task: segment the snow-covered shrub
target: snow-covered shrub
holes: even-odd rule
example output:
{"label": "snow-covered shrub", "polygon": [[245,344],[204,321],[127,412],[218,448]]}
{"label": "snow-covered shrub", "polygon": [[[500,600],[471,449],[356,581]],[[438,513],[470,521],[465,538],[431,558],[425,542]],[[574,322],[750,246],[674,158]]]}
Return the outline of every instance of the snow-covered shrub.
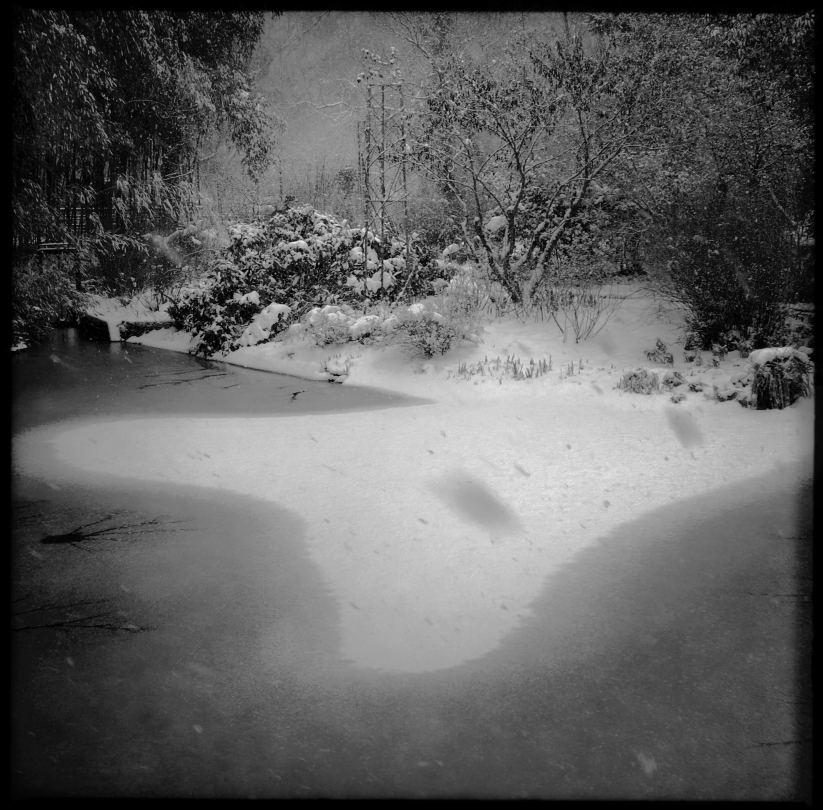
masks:
{"label": "snow-covered shrub", "polygon": [[668,217],[656,242],[664,248],[657,265],[662,268],[656,282],[660,293],[683,309],[687,326],[699,339],[699,348],[709,350],[713,343],[724,342],[730,350],[737,347],[734,339],[752,338],[755,348],[782,344],[781,332],[785,327],[785,302],[793,300],[801,267],[794,242],[786,230],[783,220],[774,212],[772,200],[760,193],[736,194],[719,185],[710,184],[679,195],[671,200]]}
{"label": "snow-covered shrub", "polygon": [[675,391],[670,398],[671,401],[676,404],[687,399],[686,394],[682,391]]}
{"label": "snow-covered shrub", "polygon": [[459,265],[468,261],[469,257],[469,253],[464,243],[453,242],[445,247],[439,256],[441,260],[455,263]]}
{"label": "snow-covered shrub", "polygon": [[442,312],[456,319],[465,319],[474,323],[483,314],[495,313],[499,317],[510,311],[513,307],[509,294],[498,282],[490,280],[482,268],[471,262],[457,263],[437,260],[443,277],[434,280],[431,285],[438,296],[438,306]]}
{"label": "snow-covered shrub", "polygon": [[746,338],[739,341],[737,345],[738,350],[741,358],[745,358],[749,357],[753,349],[753,342],[750,338]]}
{"label": "snow-covered shrub", "polygon": [[802,396],[811,396],[811,378],[814,366],[805,353],[795,350],[790,347],[760,349],[750,356],[754,372],[751,386],[752,398],[757,409],[782,409],[791,405]]}
{"label": "snow-covered shrub", "polygon": [[689,363],[694,362],[698,365],[702,365],[702,358],[700,354],[700,348],[699,341],[693,333],[687,333],[683,336],[684,362]]}
{"label": "snow-covered shrub", "polygon": [[76,311],[82,309],[86,301],[85,294],[77,291],[70,264],[57,256],[43,256],[42,268],[35,257],[13,265],[11,274],[12,312],[12,345],[42,340],[49,332],[56,321],[67,318]]}
{"label": "snow-covered shrub", "polygon": [[397,238],[392,240],[392,250],[396,255],[405,257],[407,261],[402,274],[397,279],[397,285],[393,291],[393,298],[397,301],[409,301],[431,294],[435,280],[443,277],[447,280],[451,275],[450,268],[444,268],[444,264],[451,265],[455,260],[453,254],[446,263],[436,257],[440,251],[422,235],[415,230],[408,236],[408,246],[404,241]]}
{"label": "snow-covered shrub", "polygon": [[292,330],[300,331],[310,337],[318,346],[339,345],[354,341],[364,344],[384,343],[387,335],[391,333],[397,320],[391,313],[396,309],[386,306],[374,307],[369,314],[365,314],[346,305],[327,305],[321,308],[314,308],[304,317],[301,323],[293,326]]}
{"label": "snow-covered shrub", "polygon": [[204,289],[190,292],[170,310],[178,327],[196,333],[200,339],[198,349],[207,355],[235,348],[240,335],[258,311],[240,301],[247,293],[256,292],[263,307],[276,302],[289,305],[293,322],[311,310],[329,305],[349,304],[361,307],[369,301],[409,293],[419,272],[415,259],[407,260],[415,241],[407,242],[394,238],[385,246],[375,234],[304,206],[280,211],[265,219],[232,225],[228,232],[229,245],[220,257],[211,264]]}
{"label": "snow-covered shrub", "polygon": [[305,328],[306,333],[312,337],[318,346],[344,344],[357,338],[353,333],[352,328],[357,319],[355,311],[347,306],[327,305],[321,308],[314,308],[306,315],[302,322]]}
{"label": "snow-covered shrub", "polygon": [[460,336],[457,329],[429,305],[416,304],[403,311],[399,311],[393,321],[391,342],[401,346],[408,356],[429,358],[446,353]]}
{"label": "snow-covered shrub", "polygon": [[[238,342],[242,346],[252,346],[269,339],[273,328],[282,317],[285,322],[290,313],[290,309],[287,305],[277,304],[269,304],[254,317],[251,324],[244,330]],[[238,296],[238,300],[245,298],[248,302],[259,303],[259,296],[255,292],[244,296]]]}
{"label": "snow-covered shrub", "polygon": [[488,307],[492,304],[488,288],[475,267],[466,263],[455,271],[448,282],[442,286],[436,299],[436,308],[460,338],[473,336],[479,330],[481,317]]}
{"label": "snow-covered shrub", "polygon": [[[176,327],[194,334],[198,339],[196,353],[209,357],[216,353],[232,351],[246,344],[240,341],[243,334],[263,308],[279,303],[270,290],[253,288],[252,281],[258,275],[241,270],[231,261],[224,259],[212,265],[209,278],[204,289],[186,291],[176,303],[168,308]],[[266,340],[287,326],[286,320],[273,323]]]}
{"label": "snow-covered shrub", "polygon": [[667,390],[671,390],[682,385],[686,382],[685,378],[678,372],[673,370],[668,370],[663,375],[660,381],[660,385]]}
{"label": "snow-covered shrub", "polygon": [[644,352],[650,361],[657,363],[672,365],[673,363],[673,358],[672,354],[668,352],[668,346],[659,338],[657,338],[654,350]]}
{"label": "snow-covered shrub", "polygon": [[676,342],[683,344],[683,358],[684,362],[689,363],[695,362],[699,354],[699,346],[693,335],[688,333],[685,333],[678,338]]}
{"label": "snow-covered shrub", "polygon": [[714,343],[711,348],[712,356],[711,364],[714,368],[718,368],[720,364],[727,354],[727,347],[725,343]]}
{"label": "snow-covered shrub", "polygon": [[711,393],[705,391],[704,396],[709,399],[713,399],[719,402],[725,402],[736,398],[740,392],[740,389],[730,385],[725,385],[722,387],[715,385],[713,385]]}
{"label": "snow-covered shrub", "polygon": [[[293,319],[309,309],[312,302],[324,303],[337,290],[343,290],[351,251],[358,232],[308,208],[301,208],[279,213],[264,221],[234,224],[228,231],[229,243],[222,256],[211,263],[203,289],[187,292],[170,310],[178,327],[194,333],[199,339],[197,351],[209,356],[219,351],[231,351],[240,345],[240,337],[258,313],[270,305],[288,303]],[[284,317],[269,331],[268,340],[288,325]],[[257,293],[257,303],[246,297],[251,293]]]}
{"label": "snow-covered shrub", "polygon": [[[358,317],[349,326],[349,331],[352,339],[365,343],[370,341],[379,342],[383,338],[385,322],[382,316],[377,314],[365,314]],[[387,327],[390,331],[391,326]]]}
{"label": "snow-covered shrub", "polygon": [[750,388],[748,386],[738,390],[736,401],[743,407],[752,407],[754,404],[754,398]]}
{"label": "snow-covered shrub", "polygon": [[174,300],[182,287],[194,276],[206,271],[210,262],[219,254],[221,240],[215,228],[219,229],[216,218],[202,218],[174,229],[148,231],[140,237],[119,237],[113,241],[110,248],[96,253],[93,260],[93,291],[118,299],[125,306],[137,294],[150,290],[159,300]]}
{"label": "snow-covered shrub", "polygon": [[348,375],[352,364],[356,357],[349,355],[344,356],[341,352],[326,359],[323,365],[323,370],[334,377],[334,381],[342,383]]}
{"label": "snow-covered shrub", "polygon": [[645,369],[638,369],[625,373],[617,386],[618,388],[632,393],[651,394],[658,390],[659,382],[658,374],[649,372]]}
{"label": "snow-covered shrub", "polygon": [[814,313],[813,309],[808,309],[802,305],[796,305],[790,308],[789,316],[787,319],[787,328],[786,343],[796,346],[804,345],[810,347],[814,347]]}
{"label": "snow-covered shrub", "polygon": [[748,367],[735,372],[731,375],[730,382],[734,387],[742,388],[750,385],[753,380],[753,368]]}

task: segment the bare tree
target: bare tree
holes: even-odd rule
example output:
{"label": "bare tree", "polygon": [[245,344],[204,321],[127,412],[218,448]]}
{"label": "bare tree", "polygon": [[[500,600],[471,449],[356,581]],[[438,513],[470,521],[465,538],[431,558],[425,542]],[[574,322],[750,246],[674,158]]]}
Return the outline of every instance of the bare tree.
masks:
{"label": "bare tree", "polygon": [[494,280],[501,284],[515,303],[535,301],[548,282],[558,250],[599,190],[596,184],[615,160],[649,139],[644,123],[649,108],[665,102],[664,86],[654,78],[654,66],[666,57],[652,51],[629,59],[608,44],[605,38],[588,35],[585,29],[573,23],[560,38],[530,35],[514,40],[502,59],[479,64],[454,56],[438,64],[438,86],[430,86],[419,112],[412,154],[416,167],[445,184],[463,208],[465,239]]}

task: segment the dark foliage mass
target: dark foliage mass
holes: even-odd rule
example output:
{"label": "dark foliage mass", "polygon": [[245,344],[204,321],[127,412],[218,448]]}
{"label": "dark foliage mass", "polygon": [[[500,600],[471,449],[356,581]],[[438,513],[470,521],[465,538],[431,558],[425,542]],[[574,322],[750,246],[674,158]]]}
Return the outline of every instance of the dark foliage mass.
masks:
{"label": "dark foliage mass", "polygon": [[167,233],[190,221],[195,211],[199,145],[208,133],[221,128],[243,154],[247,170],[255,176],[267,166],[272,143],[271,122],[263,100],[252,96],[245,68],[263,26],[262,12],[90,11],[56,10],[17,7],[13,10],[12,145],[12,218],[15,264],[44,242],[62,244],[76,252],[85,273],[92,277],[99,260],[130,250],[149,255],[143,232]]}
{"label": "dark foliage mass", "polygon": [[758,410],[771,409],[782,409],[791,405],[803,396],[811,396],[811,376],[813,372],[812,363],[795,355],[783,358],[777,358],[756,367],[751,390],[755,405]]}
{"label": "dark foliage mass", "polygon": [[59,256],[48,256],[39,261],[34,257],[18,264],[12,276],[12,326],[11,333],[12,345],[17,345],[21,342],[37,342],[46,337],[56,321],[68,318],[74,310],[84,304],[85,296],[76,290],[71,266]]}

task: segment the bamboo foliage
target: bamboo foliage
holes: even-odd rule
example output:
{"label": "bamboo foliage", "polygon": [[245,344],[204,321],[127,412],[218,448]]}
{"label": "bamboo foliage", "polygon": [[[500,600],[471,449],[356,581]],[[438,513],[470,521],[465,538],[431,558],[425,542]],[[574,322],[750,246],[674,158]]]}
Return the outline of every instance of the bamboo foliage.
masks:
{"label": "bamboo foliage", "polygon": [[265,169],[272,144],[271,123],[263,101],[250,95],[244,70],[262,28],[263,14],[254,12],[186,13],[159,11],[59,11],[19,8],[14,13],[13,140],[13,233],[15,248],[26,251],[44,242],[59,242],[77,247],[109,244],[116,235],[133,240],[144,230],[164,230],[190,218],[196,199],[198,151],[205,134],[221,127],[243,153],[247,170],[254,176]]}

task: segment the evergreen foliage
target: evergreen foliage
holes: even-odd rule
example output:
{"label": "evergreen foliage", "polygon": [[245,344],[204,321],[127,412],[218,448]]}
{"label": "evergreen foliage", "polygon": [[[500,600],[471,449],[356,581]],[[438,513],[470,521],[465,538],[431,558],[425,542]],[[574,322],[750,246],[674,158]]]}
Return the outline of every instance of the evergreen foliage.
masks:
{"label": "evergreen foliage", "polygon": [[43,256],[41,261],[33,257],[19,264],[12,276],[11,292],[12,296],[12,346],[44,340],[57,320],[66,320],[85,304],[85,295],[77,290],[72,276],[73,270],[67,266],[68,260],[57,255]]}
{"label": "evergreen foliage", "polygon": [[263,16],[260,12],[92,11],[53,10],[17,7],[13,11],[13,57],[12,100],[13,130],[13,234],[16,247],[25,248],[45,239],[99,252],[115,246],[148,230],[162,230],[190,220],[194,207],[198,165],[198,146],[207,133],[221,126],[245,156],[246,169],[257,176],[266,167],[272,145],[270,124],[263,100],[252,97],[244,70],[262,28]]}

